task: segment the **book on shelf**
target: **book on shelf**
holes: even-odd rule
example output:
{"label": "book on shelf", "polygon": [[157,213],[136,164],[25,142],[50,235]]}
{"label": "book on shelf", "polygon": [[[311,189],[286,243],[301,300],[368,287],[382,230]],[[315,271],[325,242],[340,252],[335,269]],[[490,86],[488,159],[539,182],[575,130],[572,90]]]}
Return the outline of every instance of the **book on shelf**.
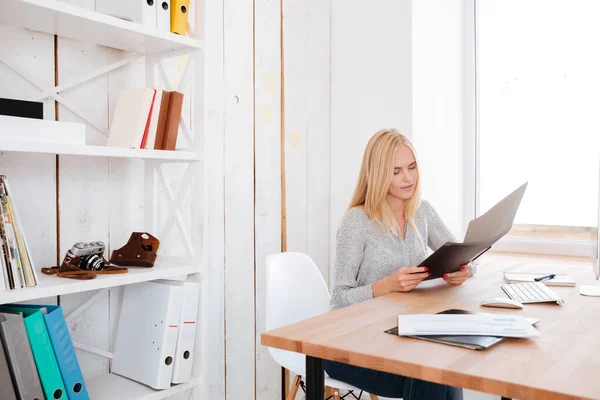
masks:
{"label": "book on shelf", "polygon": [[0,175],[0,262],[0,289],[4,290],[11,289],[17,289],[27,287],[35,287],[38,283],[38,277],[30,251],[27,242],[23,228],[15,203],[13,195],[8,182],[8,178],[4,175]]}
{"label": "book on shelf", "polygon": [[148,88],[133,88],[122,90],[119,95],[111,123],[107,146],[114,147],[122,147],[138,149],[175,150],[181,116],[183,100],[183,94],[175,91],[167,91]]}

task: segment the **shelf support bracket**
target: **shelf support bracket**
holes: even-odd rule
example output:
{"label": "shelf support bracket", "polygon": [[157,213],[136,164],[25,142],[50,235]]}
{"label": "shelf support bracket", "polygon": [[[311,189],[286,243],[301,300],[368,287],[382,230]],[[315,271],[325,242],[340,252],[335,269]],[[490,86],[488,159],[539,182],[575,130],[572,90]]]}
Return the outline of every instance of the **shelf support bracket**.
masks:
{"label": "shelf support bracket", "polygon": [[[62,96],[51,92],[49,96],[53,98],[58,102],[62,104],[69,109],[78,116],[91,125],[100,132],[108,137],[108,131],[95,122],[90,119],[86,118],[82,112],[71,102]],[[22,77],[27,80],[39,89],[44,91],[43,86],[38,83],[35,78],[33,78],[27,74],[19,70],[5,60],[0,60],[0,62],[4,64],[16,73]]]}
{"label": "shelf support bracket", "polygon": [[109,289],[101,289],[89,299],[77,307],[77,308],[64,317],[69,325],[73,322],[74,318],[81,314],[87,310],[105,294],[107,293]]}
{"label": "shelf support bracket", "polygon": [[174,195],[159,167],[157,170],[159,181],[165,192],[164,194],[169,206],[169,214],[163,227],[160,237],[166,237],[170,232],[174,223],[178,226],[188,256],[192,255],[192,246],[190,238],[185,229],[184,219],[181,213],[181,207],[186,194],[189,187],[192,183],[192,179],[193,165],[189,164],[179,185],[179,187],[176,195]]}

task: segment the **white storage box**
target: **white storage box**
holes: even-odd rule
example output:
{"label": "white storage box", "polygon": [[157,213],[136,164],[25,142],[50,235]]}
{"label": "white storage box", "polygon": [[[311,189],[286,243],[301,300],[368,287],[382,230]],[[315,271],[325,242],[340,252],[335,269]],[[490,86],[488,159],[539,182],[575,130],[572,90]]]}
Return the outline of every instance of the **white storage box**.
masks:
{"label": "white storage box", "polygon": [[41,143],[42,142],[86,145],[86,128],[85,124],[78,123],[26,118],[0,115],[0,140],[31,142]]}

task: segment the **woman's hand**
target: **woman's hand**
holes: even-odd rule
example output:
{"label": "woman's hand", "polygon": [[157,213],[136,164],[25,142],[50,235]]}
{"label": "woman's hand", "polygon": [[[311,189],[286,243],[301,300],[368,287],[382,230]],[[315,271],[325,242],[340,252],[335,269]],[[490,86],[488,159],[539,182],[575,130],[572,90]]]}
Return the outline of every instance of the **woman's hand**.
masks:
{"label": "woman's hand", "polygon": [[408,268],[403,268],[399,269],[391,275],[377,282],[372,285],[373,295],[375,297],[394,292],[407,292],[417,287],[419,283],[432,274],[425,271],[428,271],[428,267],[412,267]]}
{"label": "woman's hand", "polygon": [[462,284],[468,277],[468,266],[464,265],[462,267],[461,265],[461,270],[453,273],[445,274],[442,278],[449,283],[453,284],[458,285]]}

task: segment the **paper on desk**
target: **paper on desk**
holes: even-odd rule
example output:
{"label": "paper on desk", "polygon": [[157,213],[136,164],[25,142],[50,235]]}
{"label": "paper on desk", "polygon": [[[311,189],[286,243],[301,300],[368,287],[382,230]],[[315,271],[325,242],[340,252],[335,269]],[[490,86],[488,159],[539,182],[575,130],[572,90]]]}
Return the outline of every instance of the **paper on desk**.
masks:
{"label": "paper on desk", "polygon": [[536,338],[540,337],[540,333],[531,324],[527,319],[521,316],[483,314],[413,314],[409,315],[398,315],[398,335],[404,336],[425,335],[472,335],[526,338]]}
{"label": "paper on desk", "polygon": [[493,238],[498,238],[503,236],[510,231],[516,214],[528,183],[528,181],[503,199],[484,214],[470,222],[465,235],[464,243],[472,243],[491,240]]}

